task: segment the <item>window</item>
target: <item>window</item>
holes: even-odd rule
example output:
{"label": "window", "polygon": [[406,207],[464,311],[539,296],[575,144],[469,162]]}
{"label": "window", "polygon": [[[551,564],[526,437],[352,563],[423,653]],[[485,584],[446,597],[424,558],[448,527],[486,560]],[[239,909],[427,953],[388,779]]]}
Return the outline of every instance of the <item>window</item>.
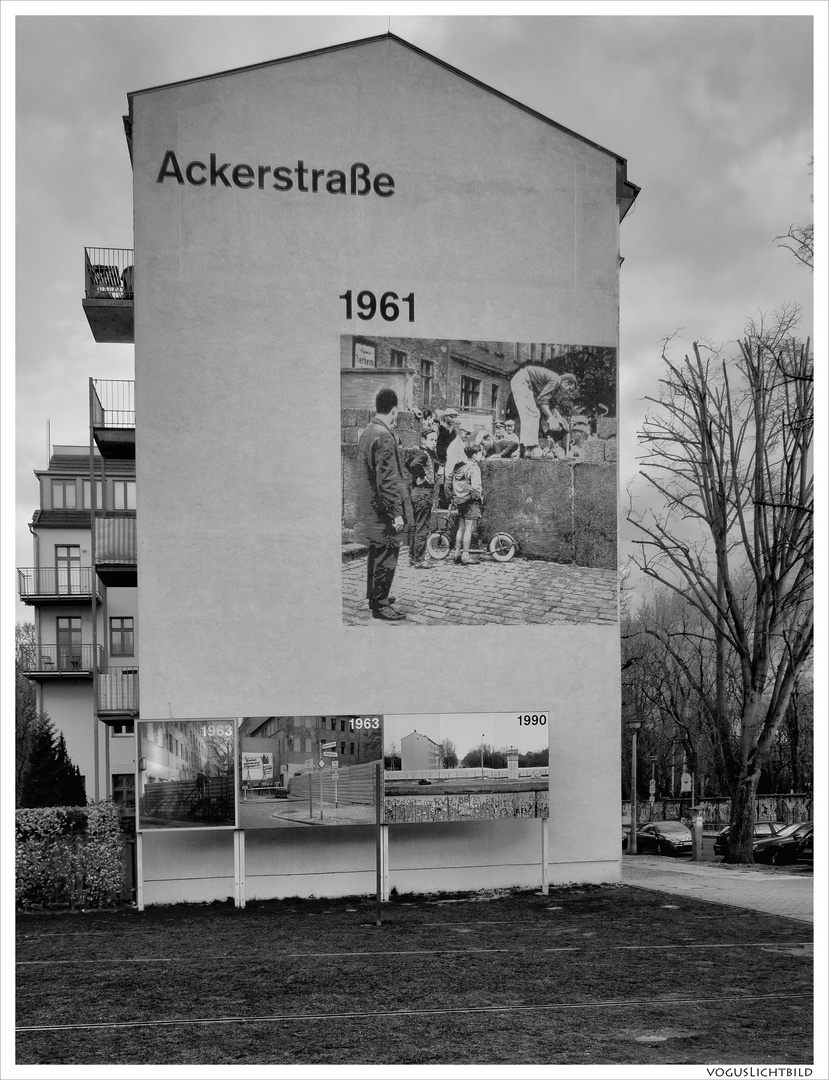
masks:
{"label": "window", "polygon": [[55,555],[58,593],[63,595],[81,592],[81,573],[80,568],[81,554],[79,545],[55,545]]}
{"label": "window", "polygon": [[400,350],[392,348],[390,351],[390,359],[389,363],[391,367],[403,368],[406,367],[407,355],[406,353]]}
{"label": "window", "polygon": [[344,719],[340,721],[340,730],[343,732],[347,731],[346,730],[346,720]]}
{"label": "window", "polygon": [[113,481],[113,510],[136,510],[136,485],[135,481],[123,480]]}
{"label": "window", "polygon": [[135,777],[133,773],[112,774],[112,798],[113,802],[125,809],[135,810]]}
{"label": "window", "polygon": [[352,757],[353,756],[355,752],[355,745],[352,741],[349,745],[349,753]]}
{"label": "window", "polygon": [[480,380],[475,379],[465,376],[461,376],[461,406],[464,408],[473,409],[478,408],[480,397],[480,390],[481,384]]}
{"label": "window", "polygon": [[55,509],[72,509],[76,508],[76,496],[77,492],[75,479],[52,479],[52,507]]}
{"label": "window", "polygon": [[313,746],[313,740],[309,738],[305,740],[305,752],[308,753],[312,752]]}
{"label": "window", "polygon": [[134,733],[134,721],[128,721],[126,722],[118,723],[111,725],[111,735],[128,736]]}
{"label": "window", "polygon": [[110,656],[134,656],[134,617],[111,617],[110,622]]}
{"label": "window", "polygon": [[497,418],[498,414],[499,394],[499,386],[496,384],[492,384],[491,391],[491,410],[494,418]]}
{"label": "window", "polygon": [[[84,480],[82,486],[82,509],[91,509],[91,503],[90,499],[91,493],[91,484],[89,480]],[[101,510],[103,505],[102,483],[99,479],[96,483],[95,487],[96,509]]]}
{"label": "window", "polygon": [[297,753],[301,752],[301,739],[297,736],[293,736],[292,739],[293,748],[293,752]]}
{"label": "window", "polygon": [[82,622],[80,617],[57,617],[57,646],[59,669],[69,671],[80,670],[82,657],[82,646],[81,642]]}
{"label": "window", "polygon": [[422,405],[427,406],[431,404],[432,398],[432,389],[434,373],[434,362],[425,359],[421,359],[420,364],[420,370],[422,386]]}
{"label": "window", "polygon": [[340,747],[340,751],[341,755],[345,755],[346,744],[345,742],[341,742]]}
{"label": "window", "polygon": [[332,718],[331,721],[331,730],[334,731],[336,730],[336,722],[337,724],[336,718]]}

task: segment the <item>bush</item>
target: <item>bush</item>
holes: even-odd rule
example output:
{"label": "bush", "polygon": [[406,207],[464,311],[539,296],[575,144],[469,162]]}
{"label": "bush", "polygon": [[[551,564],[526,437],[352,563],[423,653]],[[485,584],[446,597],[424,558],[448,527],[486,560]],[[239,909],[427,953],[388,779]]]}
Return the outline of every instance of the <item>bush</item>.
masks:
{"label": "bush", "polygon": [[16,811],[16,895],[19,906],[37,906],[68,905],[72,909],[93,905],[101,906],[118,902],[125,878],[124,851],[119,809],[113,802],[100,802],[84,807],[50,807]]}

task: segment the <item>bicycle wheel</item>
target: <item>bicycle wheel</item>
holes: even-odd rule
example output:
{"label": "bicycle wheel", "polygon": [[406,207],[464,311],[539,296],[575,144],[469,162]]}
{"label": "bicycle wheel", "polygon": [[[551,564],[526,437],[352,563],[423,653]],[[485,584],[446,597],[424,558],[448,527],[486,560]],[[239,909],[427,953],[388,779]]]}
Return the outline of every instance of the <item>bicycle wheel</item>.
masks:
{"label": "bicycle wheel", "polygon": [[426,550],[431,557],[436,560],[441,560],[447,557],[451,549],[451,545],[448,537],[445,532],[433,532],[428,537],[426,543]]}
{"label": "bicycle wheel", "polygon": [[509,534],[503,533],[496,533],[489,542],[489,552],[493,559],[500,562],[505,562],[510,560],[514,557],[516,550],[516,544],[513,538]]}

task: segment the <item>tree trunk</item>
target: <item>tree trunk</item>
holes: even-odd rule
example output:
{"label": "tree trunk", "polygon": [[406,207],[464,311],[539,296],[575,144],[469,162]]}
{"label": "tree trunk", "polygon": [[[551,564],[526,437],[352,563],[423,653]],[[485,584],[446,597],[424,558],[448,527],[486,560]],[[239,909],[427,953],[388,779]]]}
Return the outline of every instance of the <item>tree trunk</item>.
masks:
{"label": "tree trunk", "polygon": [[756,767],[749,771],[745,765],[732,794],[728,843],[728,851],[724,860],[729,863],[753,864],[753,829],[755,814],[756,795],[760,777],[760,769]]}

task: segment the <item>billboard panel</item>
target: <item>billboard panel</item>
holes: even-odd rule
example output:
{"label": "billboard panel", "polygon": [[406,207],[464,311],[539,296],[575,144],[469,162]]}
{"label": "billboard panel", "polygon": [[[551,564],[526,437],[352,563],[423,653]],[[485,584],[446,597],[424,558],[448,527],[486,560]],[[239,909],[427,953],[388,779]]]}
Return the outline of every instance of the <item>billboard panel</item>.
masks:
{"label": "billboard panel", "polygon": [[384,819],[387,824],[448,822],[516,818],[547,818],[549,813],[549,711],[537,710],[506,713],[419,714],[386,716],[384,727]]}
{"label": "billboard panel", "polygon": [[142,830],[236,827],[236,717],[156,721],[140,720],[136,726],[138,773],[136,787],[138,794],[138,828]]}
{"label": "billboard panel", "polygon": [[239,730],[239,757],[241,788],[239,823],[243,829],[286,828],[376,823],[377,767],[383,756],[383,716],[376,714],[338,714],[334,715],[243,717]]}

